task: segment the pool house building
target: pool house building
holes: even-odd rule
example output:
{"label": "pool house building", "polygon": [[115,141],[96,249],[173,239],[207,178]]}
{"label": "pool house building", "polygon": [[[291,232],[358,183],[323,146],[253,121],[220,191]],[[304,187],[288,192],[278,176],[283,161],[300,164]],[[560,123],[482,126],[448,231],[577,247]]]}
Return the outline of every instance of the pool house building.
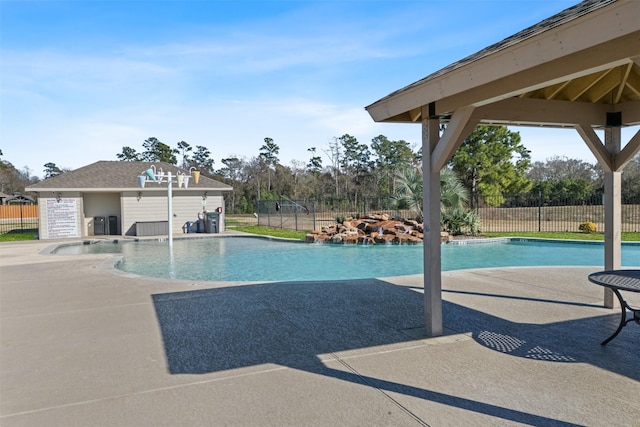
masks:
{"label": "pool house building", "polygon": [[[192,172],[167,163],[152,162],[99,161],[92,164],[56,176],[27,187],[25,191],[36,192],[39,206],[39,239],[74,238],[86,238],[94,236],[167,236],[169,223],[173,234],[191,232],[224,232],[224,193],[232,190],[231,186],[204,176],[192,177]],[[157,177],[163,174],[172,177],[173,183],[154,181],[151,176]]]}

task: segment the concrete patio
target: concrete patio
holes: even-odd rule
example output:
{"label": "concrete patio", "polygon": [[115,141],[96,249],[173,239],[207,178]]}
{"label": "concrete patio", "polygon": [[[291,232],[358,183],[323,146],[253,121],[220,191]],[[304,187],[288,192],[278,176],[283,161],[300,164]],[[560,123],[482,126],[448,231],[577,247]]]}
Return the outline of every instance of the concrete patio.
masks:
{"label": "concrete patio", "polygon": [[[58,256],[40,254],[52,242],[21,242],[0,244],[1,377],[0,382],[0,426],[358,426],[545,425],[640,426],[640,327],[630,323],[607,347],[599,345],[617,326],[620,311],[602,308],[602,288],[588,282],[587,275],[601,267],[535,268],[497,268],[443,273],[443,288],[445,337],[424,337],[422,275],[340,282],[225,283],[160,280],[129,275],[113,270],[114,258],[109,255]],[[631,305],[640,305],[640,295],[627,295]]]}

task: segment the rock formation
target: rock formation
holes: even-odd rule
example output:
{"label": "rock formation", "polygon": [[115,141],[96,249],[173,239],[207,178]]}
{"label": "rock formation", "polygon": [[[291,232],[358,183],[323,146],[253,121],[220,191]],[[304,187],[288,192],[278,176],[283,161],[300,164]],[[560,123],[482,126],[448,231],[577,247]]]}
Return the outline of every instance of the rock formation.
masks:
{"label": "rock formation", "polygon": [[[305,236],[307,242],[350,244],[422,244],[424,236],[423,231],[423,224],[411,220],[392,218],[386,214],[374,214],[356,218],[349,218],[340,223],[324,226],[319,230],[315,230]],[[448,233],[441,233],[441,240],[446,241],[450,240]]]}

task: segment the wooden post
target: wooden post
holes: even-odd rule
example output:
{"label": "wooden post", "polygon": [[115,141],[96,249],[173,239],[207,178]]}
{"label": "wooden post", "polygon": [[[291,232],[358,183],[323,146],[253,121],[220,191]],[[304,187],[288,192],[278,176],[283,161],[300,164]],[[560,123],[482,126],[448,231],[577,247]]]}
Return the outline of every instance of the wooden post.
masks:
{"label": "wooden post", "polygon": [[[604,199],[605,247],[604,262],[605,270],[619,269],[621,266],[621,172],[613,170],[604,172]],[[621,149],[621,128],[616,126],[605,128],[605,147],[613,159],[619,154]],[[604,288],[604,303],[605,307],[612,308],[619,304],[610,288]]]}
{"label": "wooden post", "polygon": [[427,108],[423,106],[422,119],[422,154],[423,181],[424,261],[424,290],[425,328],[428,336],[433,337],[443,335],[441,283],[440,201],[440,178],[439,170],[432,170],[432,154],[439,140],[439,119],[429,119]]}

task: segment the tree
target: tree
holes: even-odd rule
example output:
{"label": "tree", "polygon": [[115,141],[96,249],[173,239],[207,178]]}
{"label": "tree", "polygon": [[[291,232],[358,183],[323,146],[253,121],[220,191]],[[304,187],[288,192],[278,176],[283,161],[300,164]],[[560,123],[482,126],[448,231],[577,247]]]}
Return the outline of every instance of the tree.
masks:
{"label": "tree", "polygon": [[509,131],[505,126],[478,126],[463,143],[450,160],[450,166],[456,173],[473,195],[480,194],[488,204],[496,205],[502,203],[505,194],[514,194],[528,191],[532,186],[531,180],[527,178],[526,173],[530,165],[530,151],[525,148],[521,141],[519,133]]}
{"label": "tree", "polygon": [[440,196],[441,202],[441,213],[444,213],[450,210],[463,209],[468,206],[469,198],[469,191],[462,182],[453,170],[446,167],[440,171],[440,176],[441,192]]}
{"label": "tree", "polygon": [[316,147],[312,147],[306,150],[311,153],[312,156],[306,166],[308,171],[312,177],[312,193],[317,199],[318,195],[318,179],[322,171],[322,158],[316,155]]}
{"label": "tree", "polygon": [[45,169],[44,168],[45,178],[46,179],[53,177],[54,177],[63,173],[63,171],[54,163],[49,162],[44,165]]}
{"label": "tree", "polygon": [[622,174],[622,198],[629,203],[640,204],[640,152],[624,167]]}
{"label": "tree", "polygon": [[526,175],[533,181],[531,192],[534,197],[541,197],[543,202],[547,203],[555,200],[568,198],[575,202],[591,200],[595,195],[596,181],[599,172],[597,167],[584,161],[576,159],[570,159],[566,157],[555,156],[548,159],[544,162],[534,162]]}
{"label": "tree", "polygon": [[462,182],[453,170],[445,167],[440,172],[440,183],[441,191],[440,195],[441,203],[440,205],[441,225],[444,230],[454,235],[459,235],[467,231],[471,234],[478,234],[480,227],[480,221],[478,215],[474,210],[468,209],[469,195],[468,189],[464,187]]}
{"label": "tree", "polygon": [[421,168],[411,167],[396,172],[396,192],[394,197],[399,205],[405,206],[409,209],[417,212],[420,219],[423,219],[423,212],[422,208],[423,204],[423,180]]}
{"label": "tree", "polygon": [[322,170],[322,159],[321,157],[316,155],[316,147],[312,147],[306,150],[312,154],[312,156],[309,161],[309,162],[306,166],[309,171],[313,174],[317,174],[321,172]]}
{"label": "tree", "polygon": [[137,153],[135,149],[134,149],[130,147],[127,146],[123,147],[122,152],[116,155],[117,158],[121,161],[140,161],[140,154]]}
{"label": "tree", "polygon": [[228,179],[232,182],[238,181],[243,165],[243,161],[236,157],[231,157],[220,160],[226,166],[218,171],[223,177]]}
{"label": "tree", "polygon": [[334,137],[332,142],[330,142],[328,147],[323,150],[331,162],[334,176],[335,188],[336,196],[339,196],[339,183],[340,165],[342,152],[341,151],[341,145],[338,138]]}
{"label": "tree", "polygon": [[241,180],[241,175],[243,171],[244,163],[243,161],[236,157],[230,157],[228,158],[223,158],[221,161],[224,167],[215,172],[225,181],[233,187],[232,191],[225,194],[225,200],[229,200],[229,207],[231,212],[234,212],[236,208],[237,195],[242,195],[244,184]]}
{"label": "tree", "polygon": [[9,161],[0,160],[0,192],[7,194],[13,194],[17,192],[23,193],[26,186],[39,182],[39,178],[36,176],[31,176],[31,171],[27,166],[22,170],[17,170]]}
{"label": "tree", "polygon": [[275,167],[278,163],[279,160],[277,156],[279,152],[279,146],[275,144],[272,138],[267,137],[263,139],[265,143],[260,149],[259,158],[262,159],[267,166],[268,178],[268,185],[267,190],[271,192],[271,166]]}
{"label": "tree", "polygon": [[262,199],[262,190],[261,186],[262,182],[261,178],[262,172],[262,164],[265,162],[258,157],[254,157],[249,160],[245,166],[246,180],[248,193],[252,195],[254,194],[256,195],[251,197],[257,197],[257,201],[258,200]]}
{"label": "tree", "polygon": [[213,168],[214,160],[210,158],[210,151],[207,147],[203,146],[197,145],[196,150],[191,160],[188,165],[195,167],[203,173],[210,176],[213,172]]}
{"label": "tree", "polygon": [[178,149],[172,149],[167,145],[163,143],[153,136],[143,142],[144,151],[141,156],[142,160],[152,162],[163,162],[175,165],[177,164],[176,154],[178,153]]}
{"label": "tree", "polygon": [[349,184],[353,184],[354,195],[357,203],[358,194],[366,179],[370,174],[371,167],[370,156],[371,154],[368,146],[359,142],[356,138],[348,134],[346,134],[337,139],[341,144],[343,154],[340,161],[341,168],[347,175],[349,179],[345,179],[345,188],[349,193]]}
{"label": "tree", "polygon": [[182,168],[186,169],[187,168],[189,167],[189,161],[188,152],[190,152],[194,149],[188,143],[184,141],[180,141],[177,145],[178,149],[181,154],[182,158]]}
{"label": "tree", "polygon": [[383,134],[373,138],[371,147],[377,157],[375,163],[375,169],[380,173],[382,181],[384,185],[384,193],[389,194],[393,194],[394,190],[393,185],[395,181],[393,178],[396,171],[408,168],[414,161],[415,155],[407,142],[403,140],[395,141],[390,140]]}
{"label": "tree", "polygon": [[533,181],[553,181],[568,177],[573,178],[580,178],[586,181],[592,181],[596,176],[596,169],[594,165],[579,159],[571,159],[564,156],[554,156],[543,162],[534,162],[527,173],[527,176]]}

